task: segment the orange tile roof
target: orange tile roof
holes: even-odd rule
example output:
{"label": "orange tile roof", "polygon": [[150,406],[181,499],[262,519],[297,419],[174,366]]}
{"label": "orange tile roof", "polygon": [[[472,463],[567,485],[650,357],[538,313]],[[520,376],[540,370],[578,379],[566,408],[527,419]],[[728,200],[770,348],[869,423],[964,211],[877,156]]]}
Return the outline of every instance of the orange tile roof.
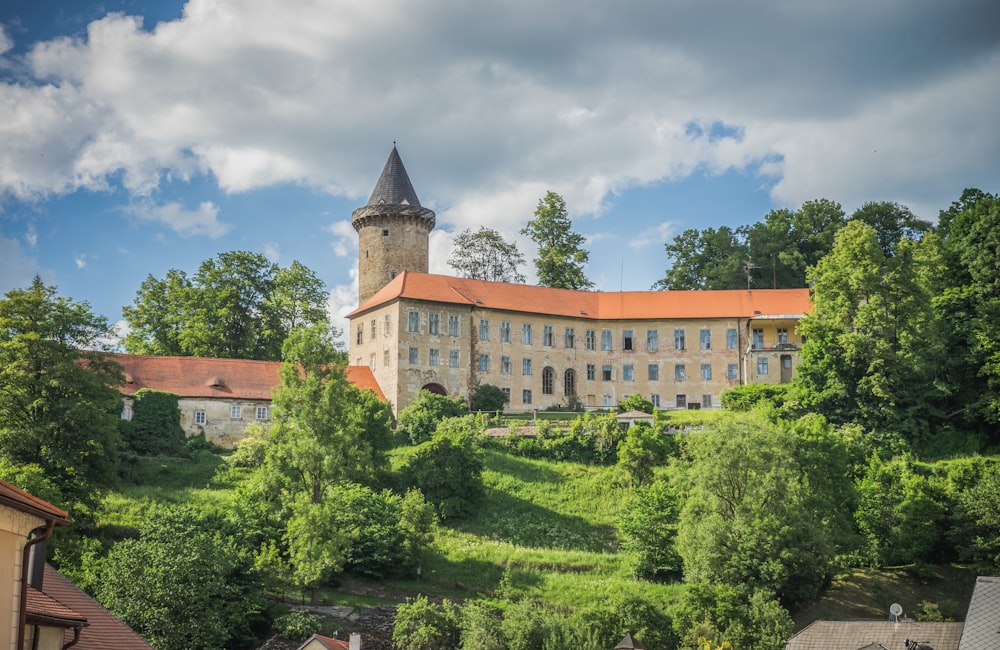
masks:
{"label": "orange tile roof", "polygon": [[799,316],[810,310],[809,289],[758,289],[752,290],[592,292],[477,280],[440,275],[405,272],[396,277],[350,314],[350,318],[399,298],[472,306],[500,310],[599,320],[636,319],[677,319],[776,316],[780,315]]}
{"label": "orange tile roof", "polygon": [[87,624],[87,618],[59,602],[49,595],[40,591],[31,585],[27,585],[26,602],[26,614],[29,621],[33,619],[48,619],[60,627],[80,627]]}
{"label": "orange tile roof", "polygon": [[[123,366],[126,383],[118,389],[128,396],[143,388],[165,391],[187,398],[226,398],[271,401],[272,389],[279,385],[280,362],[193,357],[116,354],[112,357]],[[347,366],[347,379],[358,388],[373,390],[380,398],[384,396],[368,366]]]}
{"label": "orange tile roof", "polygon": [[315,634],[303,644],[303,647],[313,640],[317,640],[329,650],[349,650],[349,643],[345,641],[323,636],[318,634]]}
{"label": "orange tile roof", "polygon": [[67,512],[43,500],[28,493],[5,481],[0,480],[0,502],[23,512],[36,515],[44,519],[55,519],[57,524],[64,525],[69,525]]}
{"label": "orange tile roof", "polygon": [[[88,626],[81,631],[79,642],[73,646],[74,650],[111,650],[151,648],[150,644],[124,623],[117,618],[50,565],[46,564],[44,571],[43,586],[45,593],[86,618]],[[68,629],[65,635],[65,641],[72,640],[73,632]]]}

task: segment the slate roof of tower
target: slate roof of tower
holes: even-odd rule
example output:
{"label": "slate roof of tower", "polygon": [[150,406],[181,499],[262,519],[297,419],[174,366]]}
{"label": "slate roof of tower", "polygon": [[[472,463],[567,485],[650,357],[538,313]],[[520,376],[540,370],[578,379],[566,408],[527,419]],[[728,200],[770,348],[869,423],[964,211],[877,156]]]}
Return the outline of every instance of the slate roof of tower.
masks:
{"label": "slate roof of tower", "polygon": [[990,576],[979,576],[977,580],[967,612],[965,626],[959,646],[959,650],[995,650],[1000,647],[1000,577]]}
{"label": "slate roof of tower", "polygon": [[372,206],[383,204],[421,206],[418,198],[395,146],[394,146],[371,195],[367,205]]}
{"label": "slate roof of tower", "polygon": [[440,275],[406,272],[398,275],[348,316],[350,318],[381,305],[401,298],[517,312],[524,312],[595,320],[648,319],[784,317],[797,318],[810,311],[809,289],[758,289],[752,290],[595,292],[486,281]]}

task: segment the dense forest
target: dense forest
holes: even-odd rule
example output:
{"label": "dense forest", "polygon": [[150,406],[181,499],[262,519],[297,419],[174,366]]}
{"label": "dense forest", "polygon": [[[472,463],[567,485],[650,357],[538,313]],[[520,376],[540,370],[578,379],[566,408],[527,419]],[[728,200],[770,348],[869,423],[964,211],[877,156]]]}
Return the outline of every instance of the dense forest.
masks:
{"label": "dense forest", "polygon": [[[792,617],[815,601],[836,576],[854,569],[904,566],[919,577],[953,562],[987,574],[1000,570],[1000,197],[968,189],[931,225],[895,203],[868,203],[848,217],[835,202],[820,200],[770,213],[750,227],[686,231],[665,246],[670,266],[658,289],[810,286],[814,307],[800,323],[803,361],[792,384],[774,387],[747,385],[726,392],[721,411],[698,414],[655,412],[655,424],[619,429],[612,413],[582,413],[537,421],[535,436],[485,436],[487,427],[519,426],[496,409],[496,392],[483,385],[466,401],[425,394],[393,419],[388,405],[346,382],[343,351],[321,309],[322,283],[300,264],[283,270],[250,253],[227,253],[205,263],[190,280],[181,270],[144,281],[126,314],[133,332],[124,344],[130,352],[281,359],[283,363],[271,427],[253,429],[235,453],[222,454],[198,440],[184,440],[175,396],[150,391],[136,396],[133,421],[120,420],[122,371],[103,354],[109,324],[39,280],[0,299],[0,477],[68,510],[74,525],[54,539],[51,558],[62,571],[159,648],[253,648],[275,633],[296,640],[326,629],[324,621],[286,602],[338,603],[358,584],[379,585],[377,603],[397,606],[391,644],[400,649],[609,648],[628,631],[650,648],[778,650],[793,631]],[[913,612],[929,620],[962,614],[930,601]],[[653,405],[635,394],[620,406],[654,413]]]}

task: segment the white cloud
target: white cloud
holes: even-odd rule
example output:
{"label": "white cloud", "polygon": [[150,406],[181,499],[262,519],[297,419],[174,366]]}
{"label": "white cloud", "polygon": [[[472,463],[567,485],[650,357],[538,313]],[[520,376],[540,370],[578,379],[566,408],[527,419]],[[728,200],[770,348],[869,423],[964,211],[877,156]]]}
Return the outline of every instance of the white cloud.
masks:
{"label": "white cloud", "polygon": [[38,237],[36,227],[32,224],[28,224],[25,231],[25,240],[28,244],[31,249],[37,248]]}
{"label": "white cloud", "polygon": [[4,54],[14,47],[14,42],[7,33],[3,24],[0,24],[0,55]]}
{"label": "white cloud", "polygon": [[[341,332],[340,340],[346,345],[349,334],[349,322],[346,316],[357,307],[358,283],[358,267],[356,262],[349,271],[352,284],[340,284],[333,287],[329,294],[327,304],[327,312],[333,325]],[[348,362],[354,364],[353,359]]]}
{"label": "white cloud", "polygon": [[84,254],[79,254],[74,257],[74,262],[77,269],[82,269],[86,268],[87,264],[87,258],[91,256]]}
{"label": "white cloud", "polygon": [[330,246],[337,257],[347,257],[352,251],[356,251],[357,244],[356,237],[356,233],[350,221],[344,220],[334,222],[327,227],[327,231],[334,236]]}
{"label": "white cloud", "polygon": [[[164,180],[211,176],[226,193],[291,182],[353,197],[365,196],[386,152],[375,144],[397,136],[405,159],[421,163],[415,186],[442,207],[439,222],[460,229],[484,223],[511,233],[529,217],[546,188],[563,193],[574,215],[600,215],[622,190],[704,171],[716,175],[734,169],[774,176],[773,197],[784,204],[827,195],[849,206],[861,199],[889,198],[920,205],[947,205],[965,185],[993,183],[1000,174],[1000,135],[992,109],[1000,99],[1000,42],[991,26],[1000,23],[1000,5],[975,0],[930,4],[915,12],[905,3],[726,3],[714,12],[677,0],[581,5],[565,0],[537,3],[495,0],[459,6],[445,0],[369,2],[289,0],[278,7],[269,0],[189,0],[181,17],[144,32],[141,19],[114,13],[90,24],[85,38],[63,38],[35,44],[18,74],[0,84],[0,194],[29,198],[122,185],[135,196],[151,196]],[[176,215],[156,217],[185,233],[217,237],[226,230],[208,207],[190,213],[175,206]],[[392,35],[372,47],[371,34]],[[12,43],[0,32],[0,53]],[[350,250],[333,243],[338,256]]]}
{"label": "white cloud", "polygon": [[263,254],[271,263],[278,263],[280,259],[280,248],[278,244],[274,242],[267,242],[263,248]]}
{"label": "white cloud", "polygon": [[677,234],[677,223],[670,221],[666,221],[658,224],[639,233],[637,237],[629,241],[629,246],[635,249],[641,249],[653,246],[662,248],[663,245],[671,241],[673,237]]}
{"label": "white cloud", "polygon": [[140,220],[163,223],[183,237],[203,235],[214,239],[220,237],[229,231],[233,226],[218,220],[219,208],[211,202],[203,202],[194,210],[187,210],[178,203],[173,202],[162,205],[156,205],[145,201],[135,203],[128,211]]}

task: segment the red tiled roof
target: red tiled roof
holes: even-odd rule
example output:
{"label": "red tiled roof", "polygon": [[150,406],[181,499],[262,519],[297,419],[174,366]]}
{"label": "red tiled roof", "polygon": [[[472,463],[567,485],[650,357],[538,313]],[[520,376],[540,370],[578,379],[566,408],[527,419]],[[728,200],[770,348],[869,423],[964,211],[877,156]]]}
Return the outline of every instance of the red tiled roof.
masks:
{"label": "red tiled roof", "polygon": [[[126,383],[118,389],[128,396],[143,388],[163,391],[190,398],[226,398],[270,401],[273,389],[279,384],[281,362],[193,357],[115,354],[113,358],[123,367]],[[347,380],[359,388],[373,390],[381,399],[385,398],[368,366],[347,366]]]}
{"label": "red tiled roof", "polygon": [[67,512],[43,500],[28,493],[5,481],[0,480],[0,502],[23,512],[37,515],[44,519],[55,519],[57,524],[64,525],[69,525]]}
{"label": "red tiled roof", "polygon": [[87,618],[59,602],[49,595],[40,591],[31,585],[27,585],[26,602],[26,612],[28,619],[48,619],[61,627],[80,627],[87,624]]}
{"label": "red tiled roof", "polygon": [[329,650],[349,650],[349,643],[346,641],[326,637],[318,634],[315,634],[303,644],[303,647],[313,640],[317,640]]}
{"label": "red tiled roof", "polygon": [[402,298],[480,307],[501,310],[600,320],[633,319],[665,319],[747,317],[766,315],[802,315],[810,310],[809,289],[758,289],[752,290],[592,292],[477,280],[440,275],[405,272],[396,277],[350,314],[349,318],[396,299]]}
{"label": "red tiled roof", "polygon": [[[88,625],[81,633],[79,642],[73,646],[74,650],[131,650],[144,649],[153,647],[135,632],[47,563],[44,569],[43,587],[46,594],[85,617]],[[68,629],[64,636],[66,641],[72,640],[73,633]]]}

